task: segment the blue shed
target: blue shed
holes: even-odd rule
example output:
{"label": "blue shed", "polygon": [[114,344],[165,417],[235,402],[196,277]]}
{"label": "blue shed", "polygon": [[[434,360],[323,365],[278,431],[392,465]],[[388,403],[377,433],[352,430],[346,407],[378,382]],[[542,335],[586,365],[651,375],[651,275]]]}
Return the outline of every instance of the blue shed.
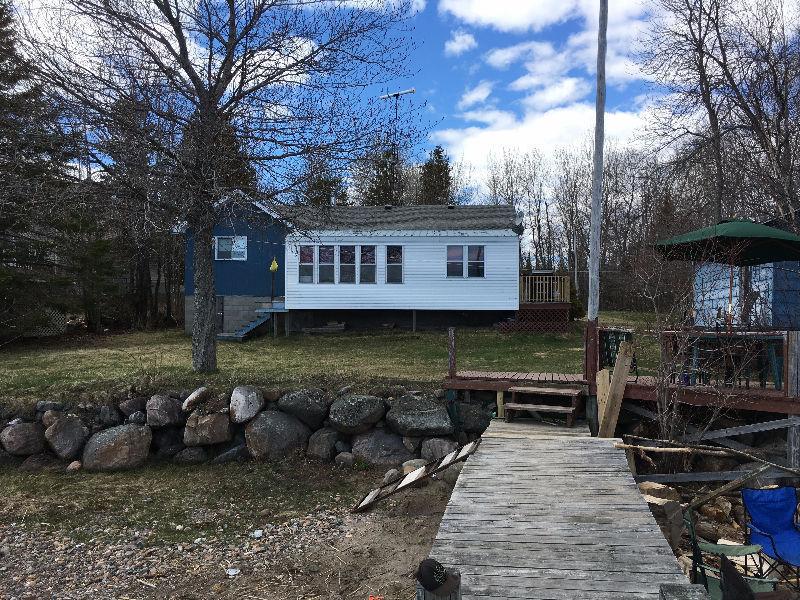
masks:
{"label": "blue shed", "polygon": [[[249,324],[263,319],[257,310],[273,308],[273,297],[276,306],[282,306],[285,293],[285,242],[287,230],[284,224],[265,213],[259,211],[245,217],[228,218],[214,227],[214,271],[217,300],[218,331],[224,334],[233,334]],[[194,314],[193,238],[190,231],[186,234],[185,263],[185,332],[191,333]],[[274,258],[278,264],[278,270],[273,278],[269,268]]]}
{"label": "blue shed", "polygon": [[694,295],[695,325],[703,327],[712,327],[725,324],[725,316],[732,298],[733,326],[772,329],[800,329],[800,262],[778,262],[755,266],[733,268],[733,283],[731,287],[731,268],[727,265],[712,263],[701,264],[696,268],[694,280]]}

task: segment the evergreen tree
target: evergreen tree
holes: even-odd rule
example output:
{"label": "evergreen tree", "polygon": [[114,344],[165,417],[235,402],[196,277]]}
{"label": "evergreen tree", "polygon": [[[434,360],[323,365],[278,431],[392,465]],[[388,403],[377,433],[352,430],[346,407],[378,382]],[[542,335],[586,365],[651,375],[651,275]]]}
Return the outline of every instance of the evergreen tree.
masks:
{"label": "evergreen tree", "polygon": [[306,160],[302,183],[300,187],[300,202],[309,206],[322,207],[335,205],[340,206],[348,204],[348,196],[343,178],[333,173],[329,166],[323,159],[309,155]]}
{"label": "evergreen tree", "polygon": [[17,51],[12,6],[10,0],[0,0],[0,337],[17,336],[29,327],[44,323],[47,308],[65,309],[70,280],[60,264],[57,248],[64,210],[57,200],[63,192],[71,172],[68,162],[74,155],[70,138],[60,127],[59,113],[33,79],[31,67]]}
{"label": "evergreen tree", "polygon": [[451,169],[449,159],[443,148],[437,145],[431,152],[427,160],[421,167],[420,180],[420,191],[417,204],[428,204],[445,205],[450,203],[453,197]]}

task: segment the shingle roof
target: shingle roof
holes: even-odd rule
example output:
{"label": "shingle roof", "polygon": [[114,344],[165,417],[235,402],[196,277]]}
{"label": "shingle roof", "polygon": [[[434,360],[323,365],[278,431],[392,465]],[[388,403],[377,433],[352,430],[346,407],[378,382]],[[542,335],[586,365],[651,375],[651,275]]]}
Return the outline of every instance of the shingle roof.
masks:
{"label": "shingle roof", "polygon": [[320,209],[311,209],[307,207],[282,207],[279,212],[290,225],[299,230],[363,231],[408,230],[502,230],[514,229],[517,225],[517,217],[514,208],[508,205],[498,206],[477,205],[455,206],[427,205],[399,206],[339,206]]}

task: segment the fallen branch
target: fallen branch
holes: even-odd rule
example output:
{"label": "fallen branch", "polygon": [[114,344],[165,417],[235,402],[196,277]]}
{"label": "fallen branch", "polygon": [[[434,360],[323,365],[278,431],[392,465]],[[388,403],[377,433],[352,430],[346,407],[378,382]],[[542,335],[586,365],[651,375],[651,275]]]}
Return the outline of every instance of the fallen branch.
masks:
{"label": "fallen branch", "polygon": [[652,447],[621,443],[618,442],[614,444],[614,448],[621,449],[625,449],[638,450],[648,452],[652,452],[674,454],[695,454],[715,456],[729,456],[729,454],[722,450],[700,450],[689,447]]}

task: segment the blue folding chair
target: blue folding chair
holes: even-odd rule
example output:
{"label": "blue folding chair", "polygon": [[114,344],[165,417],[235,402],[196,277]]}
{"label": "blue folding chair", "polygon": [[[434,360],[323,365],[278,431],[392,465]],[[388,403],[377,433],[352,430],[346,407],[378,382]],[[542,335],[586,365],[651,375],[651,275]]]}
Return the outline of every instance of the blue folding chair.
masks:
{"label": "blue folding chair", "polygon": [[[760,574],[764,576],[774,572],[792,588],[800,591],[800,533],[796,521],[798,503],[796,489],[792,487],[780,487],[772,489],[742,489],[742,497],[746,515],[746,529],[747,543],[761,545],[762,554],[772,560],[762,562]],[[763,562],[768,562],[765,569]]]}

